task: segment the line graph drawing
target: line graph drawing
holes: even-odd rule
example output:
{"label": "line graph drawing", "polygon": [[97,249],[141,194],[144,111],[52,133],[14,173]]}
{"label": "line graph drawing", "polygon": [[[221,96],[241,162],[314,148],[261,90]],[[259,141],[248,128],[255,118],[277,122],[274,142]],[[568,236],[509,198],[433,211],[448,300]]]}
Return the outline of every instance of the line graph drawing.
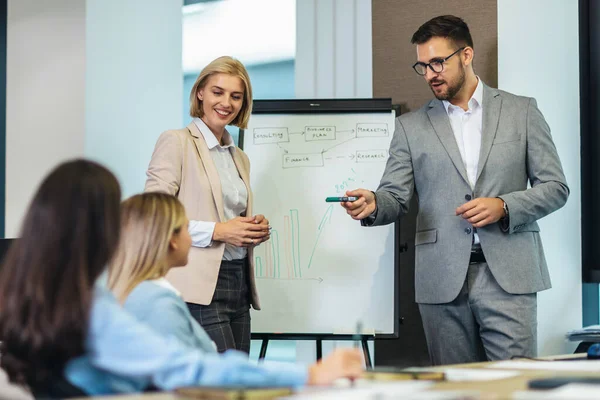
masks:
{"label": "line graph drawing", "polygon": [[313,247],[309,261],[308,266],[308,270],[311,267],[314,254],[320,239],[325,226],[325,222],[327,222],[331,220],[331,215],[333,210],[333,206],[331,205],[330,205],[327,210],[320,223],[318,229],[318,234]]}

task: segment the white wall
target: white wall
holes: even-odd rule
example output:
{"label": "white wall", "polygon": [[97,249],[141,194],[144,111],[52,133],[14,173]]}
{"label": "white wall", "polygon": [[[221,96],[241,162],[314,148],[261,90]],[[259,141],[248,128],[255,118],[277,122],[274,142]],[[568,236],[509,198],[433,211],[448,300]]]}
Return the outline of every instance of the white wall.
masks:
{"label": "white wall", "polygon": [[147,166],[157,137],[163,130],[181,127],[182,87],[181,47],[182,43],[182,0],[153,2],[151,8],[146,0],[54,0],[50,2],[35,0],[8,0],[7,36],[6,207],[6,237],[18,236],[22,218],[32,195],[43,177],[59,162],[72,158],[85,156],[102,162],[114,171],[122,184],[124,196],[143,190]]}
{"label": "white wall", "polygon": [[371,0],[301,0],[296,3],[296,57],[295,64],[296,98],[372,98],[372,63]]}
{"label": "white wall", "polygon": [[581,244],[580,165],[579,63],[578,42],[578,0],[498,0],[498,58],[499,88],[518,94],[535,97],[551,129],[571,192],[565,207],[540,221],[542,238],[553,284],[552,289],[538,294],[538,347],[540,355],[556,354],[570,352],[576,347],[564,339],[565,332],[582,326]]}
{"label": "white wall", "polygon": [[[146,0],[87,0],[86,39],[87,68],[85,82],[86,91],[85,122],[86,129],[85,144],[85,155],[103,163],[113,170],[119,179],[125,196],[142,191],[145,180],[145,172],[157,138],[162,131],[182,127],[182,90],[183,86],[182,63],[182,0],[156,1],[150,3]],[[198,43],[199,52],[202,44]]]}
{"label": "white wall", "polygon": [[85,2],[78,0],[54,0],[50,2],[35,0],[9,0],[7,7],[7,81],[6,116],[6,237],[14,237],[18,235],[22,218],[33,192],[41,180],[58,162],[82,155],[84,146],[84,92],[85,48]]}

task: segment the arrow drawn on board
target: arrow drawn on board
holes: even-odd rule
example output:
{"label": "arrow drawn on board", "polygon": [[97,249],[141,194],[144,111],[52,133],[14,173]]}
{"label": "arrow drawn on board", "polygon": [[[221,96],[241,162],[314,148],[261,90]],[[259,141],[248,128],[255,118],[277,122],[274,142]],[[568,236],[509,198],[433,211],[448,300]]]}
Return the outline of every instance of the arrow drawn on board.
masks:
{"label": "arrow drawn on board", "polygon": [[312,262],[313,257],[318,244],[322,233],[325,227],[325,222],[331,222],[331,217],[333,209],[333,205],[330,205],[326,211],[319,225],[318,229],[318,233],[308,264],[307,268],[310,269]]}
{"label": "arrow drawn on board", "polygon": [[288,150],[284,148],[278,143],[277,142],[277,146],[283,150],[284,150],[284,153],[287,154],[288,154]]}
{"label": "arrow drawn on board", "polygon": [[[356,135],[355,135],[341,142],[326,149],[322,149],[321,152],[322,153],[326,152],[334,148],[343,144],[356,138]],[[354,131],[353,129],[352,131]]]}

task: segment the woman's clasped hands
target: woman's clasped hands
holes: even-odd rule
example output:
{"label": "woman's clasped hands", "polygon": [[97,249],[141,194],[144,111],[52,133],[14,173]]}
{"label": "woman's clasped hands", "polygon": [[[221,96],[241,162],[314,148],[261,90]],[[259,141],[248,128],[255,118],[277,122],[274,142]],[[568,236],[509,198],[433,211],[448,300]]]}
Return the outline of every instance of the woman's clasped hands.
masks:
{"label": "woman's clasped hands", "polygon": [[216,223],[213,234],[213,240],[220,241],[239,247],[254,247],[270,239],[270,228],[268,219],[261,214],[250,217],[237,217],[223,223]]}

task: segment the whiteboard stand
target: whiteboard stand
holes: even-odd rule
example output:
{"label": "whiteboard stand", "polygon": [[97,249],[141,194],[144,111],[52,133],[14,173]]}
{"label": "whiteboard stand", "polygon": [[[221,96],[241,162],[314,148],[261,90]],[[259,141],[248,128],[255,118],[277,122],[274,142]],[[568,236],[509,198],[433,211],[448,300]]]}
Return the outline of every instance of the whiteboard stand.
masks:
{"label": "whiteboard stand", "polygon": [[358,341],[356,337],[360,336],[360,340],[362,347],[366,368],[372,368],[372,361],[369,348],[368,347],[368,341],[376,339],[374,335],[323,335],[301,334],[283,334],[258,333],[250,335],[253,340],[262,340],[261,347],[259,354],[259,360],[264,360],[267,351],[269,340],[316,340],[316,361],[320,360],[322,357],[322,344],[323,340],[349,340]]}

